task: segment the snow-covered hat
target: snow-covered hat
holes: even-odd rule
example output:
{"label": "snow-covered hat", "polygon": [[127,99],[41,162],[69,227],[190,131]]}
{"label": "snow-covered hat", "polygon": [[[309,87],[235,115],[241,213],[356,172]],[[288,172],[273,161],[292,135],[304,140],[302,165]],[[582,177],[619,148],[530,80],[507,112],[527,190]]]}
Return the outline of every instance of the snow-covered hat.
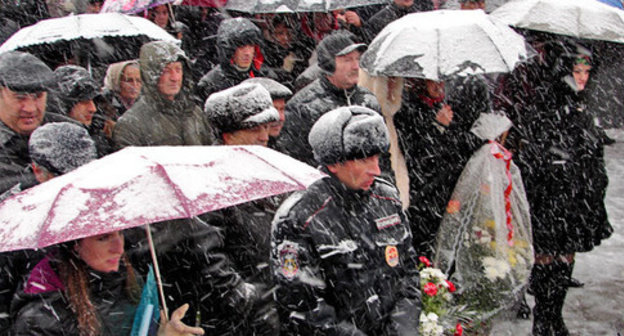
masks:
{"label": "snow-covered hat", "polygon": [[16,51],[12,51],[0,54],[0,87],[6,87],[13,91],[22,92],[30,92],[47,91],[49,86],[53,80],[53,73],[51,69],[39,59],[29,53]]}
{"label": "snow-covered hat", "polygon": [[39,127],[31,134],[29,141],[29,152],[32,161],[45,168],[52,173],[59,175],[69,172],[97,158],[96,147],[94,142],[85,128],[79,125],[67,122],[60,122],[58,123],[49,123]]}
{"label": "snow-covered hat", "polygon": [[315,159],[321,164],[328,165],[355,159],[366,158],[387,151],[389,147],[389,136],[387,128],[381,115],[369,108],[358,106],[350,106],[336,108],[322,115],[313,126],[309,134],[308,139],[313,151]]}
{"label": "snow-covered hat", "polygon": [[293,92],[289,88],[282,84],[270,78],[264,77],[257,77],[253,78],[250,78],[243,81],[242,83],[251,84],[258,84],[264,87],[269,92],[272,99],[286,99],[292,96]]}
{"label": "snow-covered hat", "polygon": [[335,56],[342,56],[352,52],[355,50],[362,52],[366,49],[366,44],[362,43],[355,43],[355,35],[345,30],[340,30],[332,33],[323,38],[317,47],[317,53],[318,65],[321,69],[330,73],[334,73],[335,69]]}
{"label": "snow-covered hat", "polygon": [[93,99],[100,94],[100,89],[98,83],[93,79],[88,71],[82,67],[74,65],[65,65],[57,68],[54,72],[57,85],[55,91],[59,99],[64,103],[67,110],[62,112],[67,113],[75,104],[79,102]]}
{"label": "snow-covered hat", "polygon": [[204,110],[216,131],[221,134],[255,127],[259,125],[279,120],[279,113],[274,107],[270,94],[265,88],[258,84],[248,84],[242,83],[233,87],[211,94],[205,102]]}

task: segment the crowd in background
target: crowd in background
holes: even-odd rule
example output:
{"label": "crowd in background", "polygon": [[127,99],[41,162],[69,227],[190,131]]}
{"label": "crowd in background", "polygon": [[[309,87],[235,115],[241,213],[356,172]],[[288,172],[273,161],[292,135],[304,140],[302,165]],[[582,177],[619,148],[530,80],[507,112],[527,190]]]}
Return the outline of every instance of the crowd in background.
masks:
{"label": "crowd in background", "polygon": [[[402,211],[388,150],[389,142],[378,98],[360,84],[359,57],[385,25],[412,12],[436,10],[445,4],[436,1],[395,0],[390,3],[325,13],[245,15],[216,8],[161,5],[146,11],[145,16],[180,40],[180,45],[161,41],[144,44],[136,58],[107,65],[98,61],[82,65],[76,54],[58,53],[39,58],[20,52],[0,53],[0,190],[5,198],[127,146],[192,145],[265,145],[323,170],[328,176],[303,194],[259,200],[197,217],[152,225],[169,307],[181,307],[159,331],[164,334],[265,335],[416,335],[419,307],[417,256],[434,257],[436,234],[459,175],[475,150],[485,143],[469,130],[482,112],[503,111],[514,124],[505,141],[521,171],[531,209],[535,264],[528,289],[535,298],[533,335],[568,335],[561,313],[568,288],[582,286],[572,275],[575,253],[590,251],[612,232],[603,202],[608,181],[603,159],[604,146],[612,143],[588,107],[596,63],[585,46],[544,33],[521,31],[538,54],[511,73],[495,77],[480,76],[443,80],[405,79],[400,110],[393,117],[400,152],[404,155],[409,179],[409,205]],[[150,258],[143,231],[127,230],[66,243],[43,251],[22,250],[0,254],[0,332],[21,335],[127,335]],[[84,12],[99,12],[101,1],[2,1],[0,41],[6,40],[13,31],[43,19]],[[463,9],[484,9],[485,1],[460,0]],[[98,248],[106,251],[107,257],[94,257]],[[519,315],[529,316],[525,306]]]}

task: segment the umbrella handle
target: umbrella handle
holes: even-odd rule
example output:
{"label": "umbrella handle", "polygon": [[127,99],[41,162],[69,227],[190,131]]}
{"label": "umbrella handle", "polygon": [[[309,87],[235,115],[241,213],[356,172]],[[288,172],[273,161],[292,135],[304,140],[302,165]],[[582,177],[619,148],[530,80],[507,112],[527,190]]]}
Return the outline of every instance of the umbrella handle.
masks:
{"label": "umbrella handle", "polygon": [[146,224],[145,227],[146,232],[150,251],[154,267],[154,271],[159,292],[160,299],[163,309],[166,320],[167,322],[169,319],[168,311],[165,299],[159,267],[156,255],[153,241],[151,232],[148,224]]}

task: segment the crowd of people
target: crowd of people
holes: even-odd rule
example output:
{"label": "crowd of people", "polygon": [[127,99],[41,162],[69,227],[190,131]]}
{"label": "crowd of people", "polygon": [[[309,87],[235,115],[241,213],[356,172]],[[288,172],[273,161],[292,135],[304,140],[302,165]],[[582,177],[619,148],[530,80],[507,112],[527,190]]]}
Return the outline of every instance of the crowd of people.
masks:
{"label": "crowd of people", "polygon": [[[470,130],[482,113],[503,112],[514,124],[500,141],[510,149],[521,172],[530,206],[535,262],[527,288],[534,297],[533,335],[569,335],[561,314],[568,289],[584,285],[572,277],[575,253],[588,252],[613,233],[603,202],[608,182],[603,158],[604,146],[612,143],[586,106],[596,64],[590,51],[577,42],[549,34],[521,31],[538,53],[511,73],[493,77],[478,76],[437,80],[405,78],[400,109],[393,117],[399,151],[405,158],[409,183],[409,204],[401,204],[389,151],[391,136],[378,97],[360,84],[362,75],[358,60],[372,39],[389,23],[409,13],[439,9],[441,1],[392,0],[389,4],[327,13],[242,16],[203,7],[175,10],[165,4],[150,9],[145,16],[181,40],[180,44],[158,41],[143,44],[136,58],[107,65],[99,71],[62,60],[49,64],[29,53],[16,51],[0,54],[0,191],[2,200],[127,146],[264,145],[314,166],[327,174],[304,191],[255,201],[190,218],[151,225],[168,307],[179,307],[154,330],[160,335],[417,335],[422,302],[417,257],[434,258],[438,229],[457,181],[471,155],[485,143]],[[143,229],[129,229],[85,238],[37,250],[22,250],[0,253],[0,333],[12,335],[130,335],[151,257]],[[79,1],[29,1],[21,3],[21,15],[0,17],[6,30],[18,28],[44,18],[76,12]],[[460,0],[462,9],[484,9],[484,0]],[[84,1],[84,11],[98,12],[102,1]],[[517,314],[528,319],[527,306]]]}

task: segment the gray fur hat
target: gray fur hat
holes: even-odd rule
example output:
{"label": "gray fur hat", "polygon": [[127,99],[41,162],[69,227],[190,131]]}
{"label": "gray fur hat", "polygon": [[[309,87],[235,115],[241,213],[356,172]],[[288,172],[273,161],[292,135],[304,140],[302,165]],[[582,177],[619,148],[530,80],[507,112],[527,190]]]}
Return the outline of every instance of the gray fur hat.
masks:
{"label": "gray fur hat", "polygon": [[338,108],[330,111],[321,116],[313,126],[309,134],[308,139],[313,151],[315,160],[324,165],[333,164],[350,160],[366,158],[387,151],[389,147],[389,136],[387,128],[381,115],[371,109],[360,106],[348,106]]}
{"label": "gray fur hat", "polygon": [[30,156],[32,161],[45,168],[52,173],[59,175],[67,173],[97,158],[96,145],[85,128],[79,125],[67,122],[60,122],[56,123],[49,123],[39,127],[31,134],[28,145]]}
{"label": "gray fur hat", "polygon": [[286,99],[292,96],[293,92],[289,88],[282,84],[270,78],[264,77],[257,77],[253,78],[250,78],[243,81],[242,83],[251,84],[258,84],[264,87],[269,92],[272,99]]}
{"label": "gray fur hat", "polygon": [[0,87],[6,87],[13,91],[22,92],[32,92],[47,91],[49,86],[53,81],[53,72],[48,66],[36,57],[26,52],[11,51],[0,54]]}
{"label": "gray fur hat", "polygon": [[335,72],[335,56],[342,56],[357,50],[363,53],[366,49],[367,45],[363,43],[355,43],[356,36],[345,30],[338,30],[324,37],[317,47],[317,52],[318,66],[323,70],[331,74]]}
{"label": "gray fur hat", "polygon": [[252,128],[259,125],[279,120],[279,113],[274,107],[270,94],[265,88],[258,84],[248,84],[242,83],[233,87],[211,94],[205,102],[204,110],[213,126],[216,130],[218,135],[244,129]]}

